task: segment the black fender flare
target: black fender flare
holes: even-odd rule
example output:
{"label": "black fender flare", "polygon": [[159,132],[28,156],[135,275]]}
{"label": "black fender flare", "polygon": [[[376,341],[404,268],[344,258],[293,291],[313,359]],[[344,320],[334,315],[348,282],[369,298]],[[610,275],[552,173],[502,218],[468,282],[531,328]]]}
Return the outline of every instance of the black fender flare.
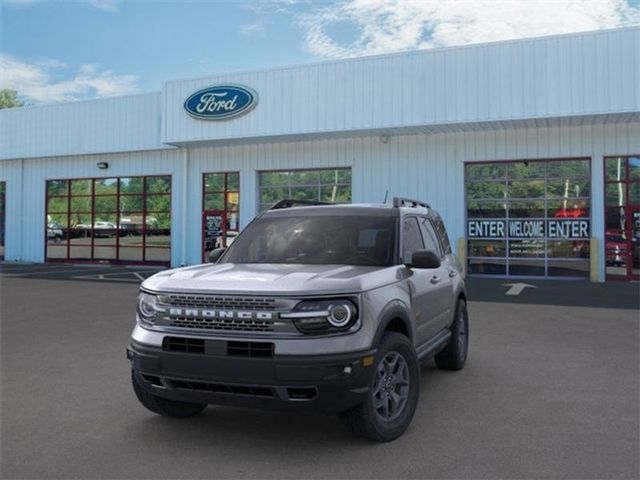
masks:
{"label": "black fender flare", "polygon": [[399,319],[403,322],[409,337],[409,340],[413,343],[415,336],[415,329],[411,317],[410,311],[408,306],[399,300],[393,300],[386,305],[382,310],[379,316],[379,323],[373,341],[373,346],[376,347],[380,344],[381,339],[388,325],[395,319]]}

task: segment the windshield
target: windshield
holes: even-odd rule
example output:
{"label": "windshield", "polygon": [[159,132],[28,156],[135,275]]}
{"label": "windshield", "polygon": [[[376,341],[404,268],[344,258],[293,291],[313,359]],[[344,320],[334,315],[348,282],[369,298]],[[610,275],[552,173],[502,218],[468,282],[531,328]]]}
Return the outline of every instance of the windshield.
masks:
{"label": "windshield", "polygon": [[321,216],[271,217],[267,215],[251,223],[234,242],[222,259],[222,263],[280,263],[303,264],[333,264],[379,266],[391,266],[394,261],[395,228],[396,218],[389,216]]}

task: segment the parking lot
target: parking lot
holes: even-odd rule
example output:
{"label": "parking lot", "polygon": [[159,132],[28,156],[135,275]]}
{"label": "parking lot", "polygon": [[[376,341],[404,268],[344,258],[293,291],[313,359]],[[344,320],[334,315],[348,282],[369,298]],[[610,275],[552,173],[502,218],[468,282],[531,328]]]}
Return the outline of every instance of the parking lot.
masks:
{"label": "parking lot", "polygon": [[551,478],[639,478],[639,284],[532,281],[470,279],[471,352],[466,369],[455,373],[439,371],[431,361],[422,367],[421,401],[407,434],[391,444],[376,444],[352,437],[336,419],[209,406],[203,415],[183,421],[155,416],[139,405],[131,390],[125,350],[133,320],[138,283],[157,269],[98,266],[4,264],[0,267],[2,408],[1,427],[1,478]]}

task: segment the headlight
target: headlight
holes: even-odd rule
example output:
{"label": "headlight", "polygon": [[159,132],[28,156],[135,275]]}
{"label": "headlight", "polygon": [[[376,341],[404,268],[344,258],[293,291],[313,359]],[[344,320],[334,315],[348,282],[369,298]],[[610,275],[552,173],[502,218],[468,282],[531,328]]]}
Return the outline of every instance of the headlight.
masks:
{"label": "headlight", "polygon": [[148,324],[152,324],[154,323],[158,305],[158,300],[156,296],[145,292],[140,292],[138,297],[137,308],[138,316],[142,323]]}
{"label": "headlight", "polygon": [[328,300],[315,300],[303,301],[296,305],[293,312],[280,314],[280,317],[284,319],[292,319],[297,329],[303,333],[312,334],[321,334],[345,331],[354,326],[358,319],[358,312],[355,304],[351,301],[347,299],[332,299]]}

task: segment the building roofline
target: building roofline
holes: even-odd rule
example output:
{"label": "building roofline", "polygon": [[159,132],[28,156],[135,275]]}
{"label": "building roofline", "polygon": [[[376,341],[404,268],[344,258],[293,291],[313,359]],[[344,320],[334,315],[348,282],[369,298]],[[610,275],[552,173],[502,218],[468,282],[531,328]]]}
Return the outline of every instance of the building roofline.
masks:
{"label": "building roofline", "polygon": [[435,54],[463,49],[477,49],[490,46],[520,44],[572,37],[578,38],[588,36],[597,36],[620,32],[636,30],[640,31],[640,25],[632,25],[623,27],[567,33],[563,33],[502,40],[491,41],[460,45],[418,49],[404,50],[394,52],[352,57],[314,61],[306,63],[291,64],[282,66],[256,69],[228,71],[178,79],[164,80],[161,85],[191,81],[203,80],[215,77],[220,77],[230,75],[243,75],[291,70],[302,68],[311,68],[346,63],[355,63],[363,61],[397,57],[407,57],[428,54]]}
{"label": "building roofline", "polygon": [[110,101],[133,98],[135,97],[154,96],[162,95],[162,91],[152,91],[154,92],[137,93],[89,99],[73,100],[65,102],[48,103],[35,105],[24,105],[20,107],[13,107],[4,109],[0,109],[0,115],[4,112],[21,111],[27,109],[31,110],[32,109],[49,108],[81,104],[93,103]]}
{"label": "building roofline", "polygon": [[27,109],[48,108],[92,102],[110,101],[138,97],[157,95],[161,95],[165,85],[188,81],[193,81],[209,79],[216,77],[235,75],[245,75],[259,73],[266,73],[340,64],[345,63],[355,63],[379,59],[408,57],[412,56],[429,54],[433,55],[445,52],[463,49],[477,49],[489,46],[521,44],[571,37],[600,36],[618,32],[633,31],[640,31],[640,26],[632,25],[623,27],[539,36],[505,40],[501,40],[461,45],[409,50],[364,56],[343,58],[286,65],[285,66],[246,70],[228,71],[193,77],[161,81],[162,90],[117,96],[43,104],[9,108],[0,110],[0,114],[4,112],[10,112]]}

